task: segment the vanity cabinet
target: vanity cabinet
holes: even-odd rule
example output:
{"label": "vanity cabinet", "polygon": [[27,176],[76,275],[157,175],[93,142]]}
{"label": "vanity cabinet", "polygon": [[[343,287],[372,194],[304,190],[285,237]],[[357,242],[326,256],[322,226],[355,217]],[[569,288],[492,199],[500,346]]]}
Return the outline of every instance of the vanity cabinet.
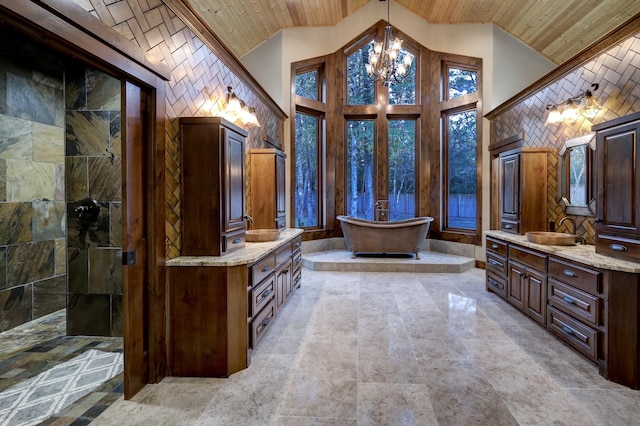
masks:
{"label": "vanity cabinet", "polygon": [[[229,261],[224,260],[225,256],[216,258],[193,256],[168,260],[168,320],[169,375],[178,376],[226,377],[249,366],[251,350],[257,346],[267,333],[286,301],[295,289],[295,281],[290,278],[296,271],[295,262],[301,246],[301,230],[287,230],[288,237],[284,242],[248,243],[257,245],[246,251],[248,256],[254,256],[258,250],[258,258],[249,262],[243,261],[244,249],[234,253]],[[283,277],[288,277],[290,285],[284,287],[284,293],[278,291],[278,280],[281,273]],[[278,304],[278,298],[282,298],[283,302]],[[261,246],[267,248],[260,252]]]}
{"label": "vanity cabinet", "polygon": [[182,255],[205,255],[219,256],[241,248],[245,243],[245,139],[248,132],[219,117],[189,117],[179,119],[181,148],[181,165]]}
{"label": "vanity cabinet", "polygon": [[253,228],[258,229],[280,229],[286,227],[285,168],[285,162],[286,156],[284,152],[275,148],[266,148],[249,150],[249,160],[251,177],[250,182],[250,203],[249,214],[254,219]]}
{"label": "vanity cabinet", "polygon": [[640,135],[640,113],[636,113],[593,126],[592,130],[596,131],[597,180],[596,192],[597,196],[596,205],[597,212],[596,227],[596,252],[606,255],[634,261],[640,261],[640,157],[639,153]]}
{"label": "vanity cabinet", "polygon": [[538,148],[519,148],[499,153],[500,195],[500,212],[501,230],[517,234],[523,234],[529,231],[538,231],[546,229],[547,200],[547,171],[549,150]]}
{"label": "vanity cabinet", "polygon": [[[564,251],[554,246],[550,248],[525,242],[525,238],[498,231],[488,231],[486,242],[487,252],[486,289],[499,295],[547,329],[551,333],[598,366],[600,374],[610,380],[635,389],[640,389],[640,273],[606,268],[613,263],[586,246],[564,249],[583,250],[577,253],[586,253],[589,249],[591,254],[577,254],[571,258],[563,256]],[[634,264],[624,265],[624,269],[634,269]],[[591,261],[603,267],[596,267],[586,263]]]}

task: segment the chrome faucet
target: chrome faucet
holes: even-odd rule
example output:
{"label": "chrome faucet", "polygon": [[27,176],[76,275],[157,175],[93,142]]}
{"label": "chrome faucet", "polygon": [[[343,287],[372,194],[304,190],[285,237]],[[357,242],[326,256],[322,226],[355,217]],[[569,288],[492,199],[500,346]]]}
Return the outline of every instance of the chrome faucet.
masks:
{"label": "chrome faucet", "polygon": [[254,221],[252,217],[248,215],[244,215],[243,217],[247,222],[247,229],[252,229],[254,222]]}
{"label": "chrome faucet", "polygon": [[573,225],[573,230],[572,234],[574,234],[575,235],[577,230],[575,218],[569,216],[565,216],[560,220],[558,224],[558,228],[566,221],[568,221],[572,223]]}

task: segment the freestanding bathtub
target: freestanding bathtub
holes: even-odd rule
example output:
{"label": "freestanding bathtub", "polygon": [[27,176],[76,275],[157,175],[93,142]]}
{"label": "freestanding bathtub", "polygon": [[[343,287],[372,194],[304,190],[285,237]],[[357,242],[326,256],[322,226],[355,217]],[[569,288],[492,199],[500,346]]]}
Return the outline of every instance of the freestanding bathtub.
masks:
{"label": "freestanding bathtub", "polygon": [[416,259],[420,259],[419,254],[424,243],[431,223],[434,219],[430,217],[419,217],[396,221],[387,222],[381,221],[373,221],[341,215],[336,218],[341,222],[341,226],[347,248],[352,254],[352,258],[355,258],[357,253],[398,254],[414,253]]}

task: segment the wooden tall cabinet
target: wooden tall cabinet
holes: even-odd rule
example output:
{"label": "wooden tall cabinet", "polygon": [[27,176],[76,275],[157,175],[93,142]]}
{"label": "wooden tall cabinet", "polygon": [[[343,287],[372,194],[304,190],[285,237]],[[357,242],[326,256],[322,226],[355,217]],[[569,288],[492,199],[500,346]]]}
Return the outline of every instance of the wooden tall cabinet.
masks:
{"label": "wooden tall cabinet", "polygon": [[540,231],[546,229],[547,206],[547,171],[549,150],[540,148],[518,148],[500,153],[499,157],[500,195],[500,214],[501,230],[517,234],[523,234],[529,231]]}
{"label": "wooden tall cabinet", "polygon": [[596,131],[597,182],[596,192],[597,196],[596,205],[597,212],[596,227],[596,252],[606,255],[634,261],[640,261],[640,146],[640,112],[591,127]]}
{"label": "wooden tall cabinet", "polygon": [[249,150],[249,160],[251,175],[250,183],[251,201],[249,212],[254,221],[253,229],[280,229],[286,227],[285,168],[286,154],[277,148],[266,148]]}
{"label": "wooden tall cabinet", "polygon": [[181,164],[182,190],[181,202],[182,216],[182,255],[209,255],[218,256],[243,247],[245,243],[245,145],[246,131],[219,117],[190,117],[179,119],[182,160]]}

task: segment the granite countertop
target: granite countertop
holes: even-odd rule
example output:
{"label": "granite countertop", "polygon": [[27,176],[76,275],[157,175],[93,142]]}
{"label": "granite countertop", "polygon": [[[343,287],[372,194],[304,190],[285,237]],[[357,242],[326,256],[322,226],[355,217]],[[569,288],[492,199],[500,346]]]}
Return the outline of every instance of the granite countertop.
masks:
{"label": "granite countertop", "polygon": [[222,256],[182,256],[166,261],[167,267],[184,266],[235,266],[252,264],[259,260],[262,256],[303,233],[303,229],[293,228],[282,229],[280,237],[276,241],[262,242],[246,242],[244,247]]}
{"label": "granite countertop", "polygon": [[569,246],[543,245],[529,242],[524,235],[513,234],[497,230],[484,231],[485,235],[497,238],[553,255],[602,269],[634,273],[640,273],[640,263],[618,259],[613,257],[606,256],[596,253],[594,245],[579,245]]}

